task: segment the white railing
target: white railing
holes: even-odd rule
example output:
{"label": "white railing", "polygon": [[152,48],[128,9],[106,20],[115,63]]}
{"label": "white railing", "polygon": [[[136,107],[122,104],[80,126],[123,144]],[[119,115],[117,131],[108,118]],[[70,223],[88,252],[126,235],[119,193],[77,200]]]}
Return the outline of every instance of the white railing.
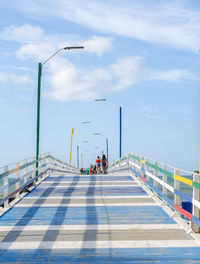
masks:
{"label": "white railing", "polygon": [[170,207],[180,216],[184,218],[186,221],[191,223],[192,229],[196,232],[200,232],[200,175],[194,172],[191,172],[175,168],[169,165],[139,154],[129,153],[128,155],[122,158],[118,161],[112,164],[109,168],[109,172],[112,172],[122,170],[130,170],[136,176],[139,178],[155,193]]}
{"label": "white railing", "polygon": [[25,191],[27,191],[31,188],[36,185],[40,182],[51,173],[54,172],[62,173],[63,172],[79,174],[81,172],[77,168],[73,167],[49,154],[44,154],[37,160],[34,158],[30,158],[16,163],[10,164],[0,168],[0,212],[2,213],[9,209],[10,205],[13,200],[17,201],[23,196]]}

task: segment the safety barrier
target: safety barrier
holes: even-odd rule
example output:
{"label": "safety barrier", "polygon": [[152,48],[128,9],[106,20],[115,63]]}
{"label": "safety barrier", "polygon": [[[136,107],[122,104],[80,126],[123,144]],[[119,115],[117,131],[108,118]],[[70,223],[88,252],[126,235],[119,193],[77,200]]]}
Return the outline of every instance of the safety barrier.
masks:
{"label": "safety barrier", "polygon": [[2,213],[9,209],[10,205],[13,200],[18,201],[21,197],[22,192],[29,191],[29,188],[34,186],[39,183],[52,172],[58,172],[79,173],[78,169],[56,158],[49,154],[44,154],[37,160],[33,158],[28,159],[15,163],[0,168],[0,212]]}
{"label": "safety barrier", "polygon": [[130,170],[136,176],[140,178],[151,190],[158,195],[160,199],[172,209],[180,216],[190,223],[192,228],[194,232],[200,232],[200,175],[194,172],[190,172],[178,169],[171,166],[144,156],[139,154],[130,154],[130,153],[113,164],[109,167],[109,171],[112,172],[122,170]]}

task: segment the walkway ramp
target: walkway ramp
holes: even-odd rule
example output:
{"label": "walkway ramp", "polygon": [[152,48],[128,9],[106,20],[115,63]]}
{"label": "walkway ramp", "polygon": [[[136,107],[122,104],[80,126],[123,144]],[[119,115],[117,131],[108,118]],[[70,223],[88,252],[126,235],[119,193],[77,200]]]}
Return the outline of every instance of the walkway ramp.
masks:
{"label": "walkway ramp", "polygon": [[85,176],[66,174],[55,174],[48,177],[30,193],[0,218],[0,263],[124,263],[200,263],[200,245],[177,224],[148,194],[142,187],[139,182],[127,173],[115,173],[102,176]]}

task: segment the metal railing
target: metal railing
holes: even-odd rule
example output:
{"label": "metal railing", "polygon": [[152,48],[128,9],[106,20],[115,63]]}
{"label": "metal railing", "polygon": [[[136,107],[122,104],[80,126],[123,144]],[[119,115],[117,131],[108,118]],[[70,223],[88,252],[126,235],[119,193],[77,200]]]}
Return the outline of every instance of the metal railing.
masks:
{"label": "metal railing", "polygon": [[186,221],[190,223],[192,228],[194,232],[200,232],[200,175],[194,172],[185,171],[180,169],[175,168],[169,165],[139,154],[130,153],[113,164],[109,167],[109,171],[112,172],[122,170],[130,170],[136,176],[142,180],[150,189],[172,209],[181,217]]}
{"label": "metal railing", "polygon": [[[10,207],[10,203],[15,199],[18,200],[21,198],[21,194],[25,191],[28,191],[30,187],[34,186],[46,177],[52,172],[80,173],[78,169],[56,158],[49,154],[44,154],[36,161],[34,157],[16,163],[10,164],[0,168],[0,209],[3,213]],[[36,167],[36,163],[38,163],[38,168]]]}

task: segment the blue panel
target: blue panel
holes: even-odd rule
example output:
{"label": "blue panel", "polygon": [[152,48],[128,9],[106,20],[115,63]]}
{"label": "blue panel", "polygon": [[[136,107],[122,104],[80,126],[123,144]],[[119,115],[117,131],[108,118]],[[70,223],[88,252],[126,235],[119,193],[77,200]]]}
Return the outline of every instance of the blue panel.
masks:
{"label": "blue panel", "polygon": [[59,225],[60,223],[65,224],[83,225],[84,224],[151,224],[172,224],[176,222],[172,219],[158,206],[149,206],[141,207],[143,206],[132,207],[134,206],[122,207],[115,206],[99,207],[90,206],[82,207],[61,207],[49,207],[15,208],[9,211],[0,218],[0,225],[42,225],[46,225],[50,224]]}
{"label": "blue panel", "polygon": [[140,177],[140,173],[138,173],[135,169],[134,171],[131,167],[130,169],[136,176]]}
{"label": "blue panel", "polygon": [[188,212],[192,214],[192,202],[188,201],[184,201],[186,202],[182,202],[182,208]]}
{"label": "blue panel", "polygon": [[192,204],[192,197],[188,195],[183,193],[184,192],[179,191],[176,189],[174,189],[174,194],[178,195],[179,196],[187,201],[190,201]]}
{"label": "blue panel", "polygon": [[128,249],[93,249],[73,250],[69,249],[61,250],[40,250],[33,251],[27,250],[10,250],[8,251],[4,250],[0,250],[0,263],[27,263],[31,264],[52,263],[78,263],[76,264],[85,263],[98,263],[100,264],[115,263],[119,264],[124,263],[131,264],[129,263],[142,264],[153,264],[158,263],[177,264],[181,263],[182,264],[199,264],[200,262],[199,248],[148,248]]}
{"label": "blue panel", "polygon": [[169,206],[170,204],[171,208],[174,208],[174,204],[172,200],[171,200],[157,188],[154,186],[148,181],[144,182],[154,191],[161,197],[164,199],[162,200],[165,200],[168,204]]}

